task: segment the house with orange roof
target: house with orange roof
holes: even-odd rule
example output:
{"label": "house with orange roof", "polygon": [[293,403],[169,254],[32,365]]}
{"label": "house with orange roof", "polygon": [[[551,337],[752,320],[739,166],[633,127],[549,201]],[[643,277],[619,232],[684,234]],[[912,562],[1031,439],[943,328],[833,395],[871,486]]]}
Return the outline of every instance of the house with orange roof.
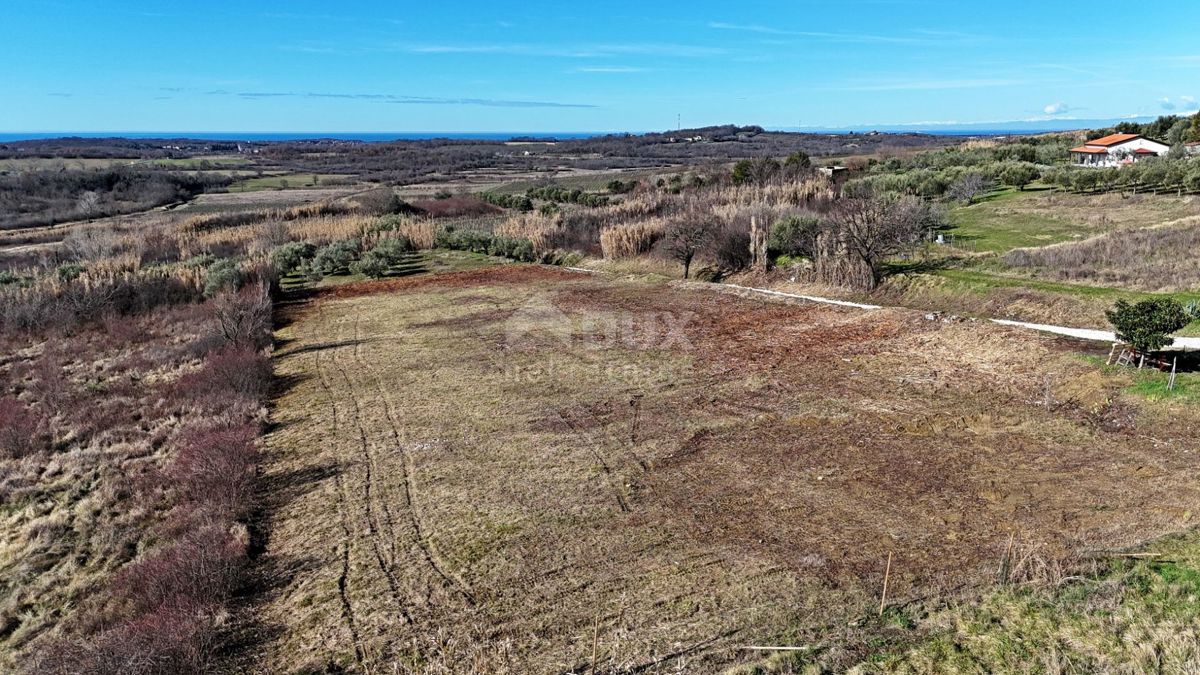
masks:
{"label": "house with orange roof", "polygon": [[1070,150],[1072,163],[1079,166],[1098,167],[1117,167],[1133,163],[1148,157],[1156,157],[1166,155],[1171,148],[1164,143],[1136,134],[1119,133],[1088,141],[1083,145]]}

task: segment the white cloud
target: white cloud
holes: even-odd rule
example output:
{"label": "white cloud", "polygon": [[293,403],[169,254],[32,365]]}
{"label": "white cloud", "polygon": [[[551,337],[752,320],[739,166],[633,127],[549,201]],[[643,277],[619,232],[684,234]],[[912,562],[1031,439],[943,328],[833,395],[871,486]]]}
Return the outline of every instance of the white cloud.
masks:
{"label": "white cloud", "polygon": [[626,73],[636,73],[647,72],[646,68],[627,66],[590,66],[577,68],[572,72],[585,73],[609,73],[613,74]]}
{"label": "white cloud", "polygon": [[1170,111],[1176,109],[1176,105],[1168,96],[1163,98],[1159,100],[1160,107],[1164,110]]}
{"label": "white cloud", "polygon": [[930,45],[972,42],[980,40],[978,36],[959,32],[933,31],[916,31],[915,35],[895,35],[827,32],[783,29],[759,24],[741,24],[712,21],[707,24],[710,29],[755,33],[764,35],[797,37],[844,43],[877,43],[911,45]]}
{"label": "white cloud", "polygon": [[944,79],[916,80],[889,80],[870,82],[852,82],[844,85],[828,87],[833,90],[850,91],[883,92],[888,91],[922,91],[966,89],[1021,86],[1027,84],[1024,80],[992,78],[994,79],[983,78],[979,79]]}
{"label": "white cloud", "polygon": [[1046,115],[1062,115],[1070,111],[1070,107],[1064,102],[1056,102],[1045,106],[1043,110]]}

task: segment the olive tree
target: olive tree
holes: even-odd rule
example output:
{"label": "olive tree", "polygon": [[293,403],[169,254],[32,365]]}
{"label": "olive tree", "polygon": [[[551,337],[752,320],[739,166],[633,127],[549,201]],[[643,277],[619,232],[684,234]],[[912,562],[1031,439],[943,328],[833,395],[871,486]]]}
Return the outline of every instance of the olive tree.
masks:
{"label": "olive tree", "polygon": [[1133,303],[1123,300],[1118,300],[1112,309],[1106,312],[1106,316],[1116,330],[1116,335],[1118,339],[1131,345],[1139,352],[1149,352],[1158,350],[1174,342],[1170,334],[1189,324],[1192,319],[1181,303],[1171,298],[1155,298]]}

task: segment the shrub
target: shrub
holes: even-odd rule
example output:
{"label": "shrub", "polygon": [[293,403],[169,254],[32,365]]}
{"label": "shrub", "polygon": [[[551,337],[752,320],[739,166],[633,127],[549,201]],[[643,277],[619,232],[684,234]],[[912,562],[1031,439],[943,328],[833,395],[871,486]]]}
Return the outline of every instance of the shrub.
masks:
{"label": "shrub", "polygon": [[210,298],[226,291],[235,290],[241,285],[241,274],[237,261],[230,259],[222,259],[209,266],[205,278],[203,292],[204,296]]}
{"label": "shrub", "polygon": [[271,253],[270,259],[280,273],[286,275],[298,269],[304,262],[313,258],[316,253],[316,248],[313,244],[306,242],[289,242],[274,249]]}
{"label": "shrub", "polygon": [[535,260],[534,247],[528,239],[500,235],[492,237],[489,243],[487,253],[494,256],[504,257],[523,262],[531,262]]}
{"label": "shrub", "polygon": [[178,601],[158,608],[104,631],[88,641],[53,641],[40,650],[28,667],[30,675],[75,675],[82,672],[91,675],[158,675],[165,673],[195,675],[214,671],[219,640],[217,609],[209,603]]}
{"label": "shrub", "polygon": [[768,237],[768,252],[771,257],[785,256],[811,258],[815,256],[816,244],[816,237],[820,229],[821,224],[819,219],[813,216],[790,216],[771,225]]}
{"label": "shrub", "polygon": [[391,268],[401,262],[405,254],[414,249],[411,243],[403,234],[395,237],[382,240],[372,249],[363,255],[358,262],[351,264],[351,270],[372,278],[379,278],[385,276]]}
{"label": "shrub", "polygon": [[57,278],[62,281],[72,281],[78,278],[86,269],[81,265],[75,264],[65,264],[57,267],[55,271]]}
{"label": "shrub", "polygon": [[999,174],[999,178],[1006,184],[1017,188],[1023,190],[1027,185],[1040,177],[1040,172],[1036,166],[1027,162],[1009,162],[1004,165]]}
{"label": "shrub", "polygon": [[249,514],[253,501],[254,468],[258,460],[258,450],[255,442],[259,429],[256,423],[239,423],[231,426],[220,424],[189,430],[182,435],[168,473],[172,483],[192,505],[231,520],[243,518]]}
{"label": "shrub", "polygon": [[255,285],[248,286],[236,292],[226,291],[213,300],[213,312],[222,340],[227,343],[240,346],[261,347],[271,342],[272,304],[267,284],[261,282]]}
{"label": "shrub", "polygon": [[369,251],[368,253],[364,254],[360,260],[355,262],[350,265],[350,271],[357,274],[361,274],[370,278],[380,278],[386,276],[391,266],[385,258],[385,257],[373,251]]}
{"label": "shrub", "polygon": [[744,269],[749,266],[752,258],[751,251],[751,239],[748,230],[735,223],[725,223],[715,229],[708,241],[707,252],[709,258],[716,263],[721,270],[730,271],[736,271]]}
{"label": "shrub", "polygon": [[184,375],[173,385],[174,399],[189,404],[197,404],[203,408],[221,410],[232,407],[233,399],[239,398],[248,403],[255,403],[264,397],[269,387],[271,371],[270,361],[251,347],[242,345],[231,345],[209,353],[198,371]]}
{"label": "shrub", "polygon": [[206,268],[216,262],[217,258],[210,253],[204,253],[192,257],[182,262],[181,261],[181,266],[187,268]]}
{"label": "shrub", "polygon": [[211,523],[186,533],[174,544],[127,565],[118,573],[114,581],[114,595],[124,611],[131,615],[144,614],[165,606],[177,606],[183,602],[203,606],[222,602],[230,597],[238,582],[245,559],[245,543],[221,526]]}
{"label": "shrub", "polygon": [[0,457],[14,459],[24,457],[46,449],[48,445],[46,434],[46,420],[23,402],[13,397],[2,397],[0,401]]}
{"label": "shrub", "polygon": [[537,259],[533,243],[527,238],[491,234],[474,230],[457,230],[446,228],[438,232],[435,242],[436,247],[505,257],[524,262],[532,262]]}
{"label": "shrub", "polygon": [[1106,312],[1106,316],[1115,328],[1118,339],[1130,344],[1140,352],[1155,351],[1174,342],[1170,335],[1190,323],[1191,318],[1181,303],[1171,298],[1154,298],[1132,304],[1124,300],[1118,300],[1112,309]]}
{"label": "shrub", "polygon": [[347,239],[334,242],[317,250],[312,260],[312,267],[319,271],[322,275],[329,275],[344,274],[348,272],[350,264],[357,258],[360,250],[360,245],[358,241],[353,239]]}
{"label": "shrub", "polygon": [[733,168],[731,177],[734,184],[751,184],[764,185],[779,172],[781,166],[777,160],[767,157],[743,160],[736,163]]}

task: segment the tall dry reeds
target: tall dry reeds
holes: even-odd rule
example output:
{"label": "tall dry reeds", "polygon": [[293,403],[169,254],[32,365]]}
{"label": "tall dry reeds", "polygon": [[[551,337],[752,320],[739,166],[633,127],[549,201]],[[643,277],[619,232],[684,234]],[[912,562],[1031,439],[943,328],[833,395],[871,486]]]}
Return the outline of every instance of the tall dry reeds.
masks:
{"label": "tall dry reeds", "polygon": [[397,225],[396,232],[408,238],[412,245],[419,250],[433,249],[437,230],[437,226],[434,221],[426,219],[421,220],[407,220]]}
{"label": "tall dry reeds", "polygon": [[666,221],[660,217],[621,225],[612,226],[601,230],[600,237],[601,248],[605,259],[613,260],[647,254],[662,237],[666,227]]}
{"label": "tall dry reeds", "polygon": [[522,213],[510,217],[497,225],[494,232],[499,235],[528,240],[532,243],[535,251],[539,253],[549,252],[560,248],[565,240],[564,235],[563,220],[559,214],[545,215],[537,213]]}

